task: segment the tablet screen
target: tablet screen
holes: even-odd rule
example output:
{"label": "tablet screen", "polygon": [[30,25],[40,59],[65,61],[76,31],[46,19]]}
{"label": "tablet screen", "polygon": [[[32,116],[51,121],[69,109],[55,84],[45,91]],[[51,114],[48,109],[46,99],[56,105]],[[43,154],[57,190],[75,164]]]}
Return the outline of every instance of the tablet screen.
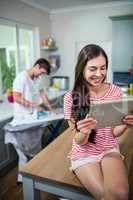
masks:
{"label": "tablet screen", "polygon": [[113,126],[120,125],[122,124],[122,120],[125,115],[129,114],[133,114],[133,96],[131,97],[124,97],[118,100],[112,100],[108,101],[108,100],[103,102],[95,101],[91,102],[89,116],[91,116],[97,120],[97,128],[109,127]]}

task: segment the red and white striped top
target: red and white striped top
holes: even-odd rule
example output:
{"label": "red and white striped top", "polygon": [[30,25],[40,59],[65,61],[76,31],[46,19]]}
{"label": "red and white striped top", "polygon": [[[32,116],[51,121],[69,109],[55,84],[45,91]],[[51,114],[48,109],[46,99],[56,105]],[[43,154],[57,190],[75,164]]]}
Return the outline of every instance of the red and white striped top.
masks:
{"label": "red and white striped top", "polygon": [[[118,148],[119,150],[119,146],[117,142],[117,139],[113,136],[112,129],[111,127],[105,127],[107,128],[102,128],[96,129],[95,144],[88,142],[87,144],[81,145],[76,144],[76,143],[73,139],[72,149],[70,153],[70,159],[74,160],[79,158],[81,157],[85,157],[95,155],[97,155],[103,152],[104,151],[114,148]],[[111,84],[110,83],[108,91],[102,96],[98,98],[91,98],[91,101],[98,100],[102,101],[118,99],[122,96],[122,92],[121,88],[115,85]],[[69,120],[69,119],[73,118],[72,109],[72,91],[70,91],[66,93],[64,97],[64,115],[65,119]]]}

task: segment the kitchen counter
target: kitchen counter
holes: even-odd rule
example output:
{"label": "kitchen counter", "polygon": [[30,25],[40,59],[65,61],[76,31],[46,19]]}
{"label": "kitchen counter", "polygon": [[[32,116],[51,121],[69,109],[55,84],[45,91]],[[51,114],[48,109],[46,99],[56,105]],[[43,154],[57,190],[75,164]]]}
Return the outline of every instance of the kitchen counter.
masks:
{"label": "kitchen counter", "polygon": [[[0,123],[11,118],[12,116],[13,118],[13,103],[10,103],[6,101],[7,102],[4,102],[0,103]],[[55,100],[53,99],[58,99],[58,98],[63,96],[66,92],[67,91],[61,90],[57,90],[59,91],[54,90],[56,91],[48,91],[47,94],[50,101]]]}
{"label": "kitchen counter", "polygon": [[10,119],[13,115],[13,103],[3,102],[4,103],[0,103],[0,123],[3,121]]}
{"label": "kitchen counter", "polygon": [[[0,176],[2,176],[8,172],[12,167],[16,166],[17,162],[17,157],[18,159],[16,152],[13,147],[12,144],[4,144],[4,136],[5,132],[3,129],[4,126],[10,121],[13,116],[13,103],[9,103],[5,97],[5,101],[0,103],[0,152],[2,152],[0,159]],[[60,120],[60,119],[62,120],[64,116],[63,113],[56,116],[52,116],[47,117],[47,121],[46,122],[46,118],[38,120],[33,120],[32,124],[27,124],[24,126],[23,126],[24,128],[28,127],[28,129],[31,125],[34,126],[41,124],[45,125],[45,126],[50,124],[50,121],[55,120],[53,119]],[[60,96],[62,100],[62,98],[66,91],[59,91],[55,90],[57,91],[48,91],[47,94],[50,101],[56,102],[56,99],[59,99],[60,102]],[[58,131],[56,130],[58,127],[53,127],[52,131]],[[22,126],[18,128],[21,128],[22,130]],[[51,137],[48,139],[51,140]],[[59,124],[57,125],[59,126]],[[29,123],[29,120],[28,121]]]}

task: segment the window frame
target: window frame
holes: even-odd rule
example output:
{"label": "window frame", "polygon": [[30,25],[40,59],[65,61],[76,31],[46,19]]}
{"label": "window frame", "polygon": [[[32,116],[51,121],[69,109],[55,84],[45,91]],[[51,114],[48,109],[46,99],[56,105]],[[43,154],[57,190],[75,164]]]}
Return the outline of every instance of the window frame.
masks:
{"label": "window frame", "polygon": [[[21,67],[19,67],[20,65],[20,49],[21,51],[20,45],[19,38],[20,40],[19,30],[22,29],[28,30],[32,31],[32,42],[33,40],[32,44],[33,52],[32,60],[31,63],[32,61],[32,65],[39,56],[40,58],[40,43],[39,28],[31,25],[29,25],[14,21],[2,18],[0,18],[0,25],[10,26],[15,28],[15,37],[16,43],[15,41],[16,47],[16,76],[20,71]],[[2,77],[1,70],[0,72],[0,96],[3,96]],[[8,50],[9,53],[10,49],[10,47]]]}

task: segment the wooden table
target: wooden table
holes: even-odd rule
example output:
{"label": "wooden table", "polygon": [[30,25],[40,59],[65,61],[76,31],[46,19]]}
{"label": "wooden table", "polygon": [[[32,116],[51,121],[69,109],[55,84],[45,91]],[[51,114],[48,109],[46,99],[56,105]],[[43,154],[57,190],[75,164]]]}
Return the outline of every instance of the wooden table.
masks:
{"label": "wooden table", "polygon": [[40,198],[40,191],[44,191],[50,193],[66,198],[74,200],[93,200],[93,199],[89,192],[84,188],[76,177],[69,169],[69,162],[67,158],[68,153],[71,147],[72,139],[73,136],[71,132],[70,134],[70,129],[68,129],[62,134],[43,150],[25,165],[25,167],[20,170],[20,172],[23,176],[23,188],[24,200],[39,200]]}

